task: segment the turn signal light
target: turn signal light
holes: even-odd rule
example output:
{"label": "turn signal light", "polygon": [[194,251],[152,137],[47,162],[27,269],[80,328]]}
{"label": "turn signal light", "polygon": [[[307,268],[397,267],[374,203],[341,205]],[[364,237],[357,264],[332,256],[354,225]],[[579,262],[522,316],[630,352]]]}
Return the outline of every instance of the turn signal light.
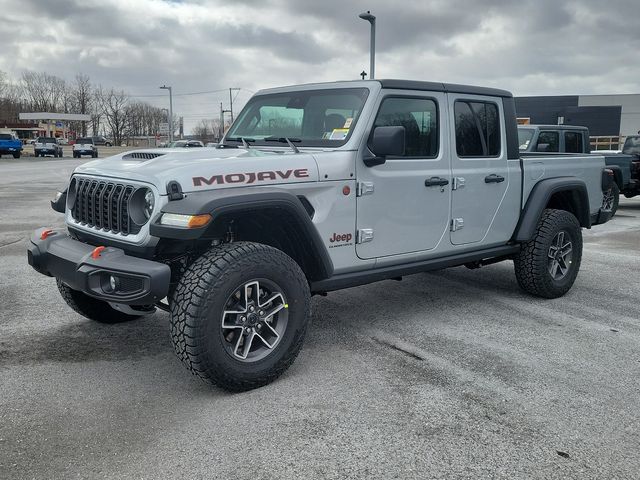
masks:
{"label": "turn signal light", "polygon": [[160,219],[160,224],[165,225],[186,228],[196,228],[203,227],[211,221],[212,217],[210,214],[189,215],[169,213],[163,213]]}

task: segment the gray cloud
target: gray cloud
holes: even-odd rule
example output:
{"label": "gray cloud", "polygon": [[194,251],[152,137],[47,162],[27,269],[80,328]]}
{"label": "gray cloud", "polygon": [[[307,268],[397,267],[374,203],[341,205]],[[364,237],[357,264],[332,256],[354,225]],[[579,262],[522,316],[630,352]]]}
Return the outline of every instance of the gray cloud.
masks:
{"label": "gray cloud", "polygon": [[[417,0],[404,2],[324,0],[200,0],[179,2],[155,0],[71,0],[59,3],[48,0],[5,0],[0,15],[0,38],[5,54],[0,57],[0,69],[17,79],[24,69],[45,71],[70,79],[78,72],[89,74],[94,83],[121,88],[135,95],[159,95],[158,84],[173,84],[175,92],[211,91],[236,86],[245,88],[238,97],[239,104],[247,99],[251,90],[282,84],[356,78],[362,69],[368,70],[368,24],[357,18],[357,14],[369,8],[378,18],[377,76],[420,79],[499,86],[521,94],[636,93],[640,90],[638,68],[631,60],[640,46],[640,30],[636,26],[636,16],[621,13],[636,11],[636,0],[611,0],[604,7],[600,0],[520,0]],[[228,102],[228,96],[223,92],[191,97],[176,97],[176,113],[184,115],[188,126],[199,119],[217,115],[220,101]],[[166,97],[141,97],[158,105],[166,103]]]}

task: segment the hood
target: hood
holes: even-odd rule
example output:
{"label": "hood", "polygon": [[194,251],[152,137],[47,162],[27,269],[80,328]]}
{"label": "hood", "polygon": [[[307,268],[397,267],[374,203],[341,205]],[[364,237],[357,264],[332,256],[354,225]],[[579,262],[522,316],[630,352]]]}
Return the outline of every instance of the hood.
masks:
{"label": "hood", "polygon": [[286,153],[248,149],[216,149],[212,148],[184,149],[171,149],[162,148],[130,151],[125,153],[86,163],[77,167],[74,173],[151,183],[164,195],[168,181],[177,181],[185,193],[210,189],[227,188],[243,186],[306,182],[318,181],[318,169],[314,157],[308,153]]}

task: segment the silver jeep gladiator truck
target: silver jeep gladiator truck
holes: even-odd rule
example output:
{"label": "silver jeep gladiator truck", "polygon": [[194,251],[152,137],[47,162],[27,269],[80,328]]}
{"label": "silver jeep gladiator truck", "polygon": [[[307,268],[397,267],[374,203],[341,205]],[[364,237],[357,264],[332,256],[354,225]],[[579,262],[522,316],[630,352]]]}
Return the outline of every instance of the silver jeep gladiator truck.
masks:
{"label": "silver jeep gladiator truck", "polygon": [[554,298],[565,294],[576,280],[582,256],[582,229],[607,221],[610,213],[601,209],[603,194],[613,180],[601,157],[587,154],[520,158],[514,100],[509,92],[495,89],[419,81],[377,80],[304,85],[260,91],[248,102],[217,149],[170,150],[166,149],[137,150],[77,166],[66,189],[51,202],[54,209],[65,213],[66,230],[37,229],[28,248],[28,261],[37,271],[56,278],[62,296],[72,309],[97,322],[114,323],[149,314],[160,308],[169,312],[171,337],[178,356],[194,374],[227,390],[240,391],[264,385],[278,377],[294,360],[300,350],[310,318],[311,295],[437,269],[463,265],[473,268],[505,260],[514,261],[516,280],[524,290],[539,297]]}

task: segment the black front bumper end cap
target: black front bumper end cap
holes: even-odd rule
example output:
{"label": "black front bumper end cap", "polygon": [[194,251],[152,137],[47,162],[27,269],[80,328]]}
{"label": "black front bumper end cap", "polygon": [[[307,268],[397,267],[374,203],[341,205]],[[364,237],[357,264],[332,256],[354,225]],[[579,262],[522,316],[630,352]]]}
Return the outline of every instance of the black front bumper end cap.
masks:
{"label": "black front bumper end cap", "polygon": [[[147,305],[154,304],[164,298],[168,292],[171,275],[170,267],[166,264],[127,255],[121,248],[107,247],[95,254],[96,246],[87,244],[71,238],[63,231],[56,231],[43,238],[43,232],[47,229],[43,228],[35,231],[31,238],[27,253],[29,264],[38,272],[58,279],[72,288],[104,301],[130,305]],[[116,280],[116,290],[111,289],[110,277]]]}

